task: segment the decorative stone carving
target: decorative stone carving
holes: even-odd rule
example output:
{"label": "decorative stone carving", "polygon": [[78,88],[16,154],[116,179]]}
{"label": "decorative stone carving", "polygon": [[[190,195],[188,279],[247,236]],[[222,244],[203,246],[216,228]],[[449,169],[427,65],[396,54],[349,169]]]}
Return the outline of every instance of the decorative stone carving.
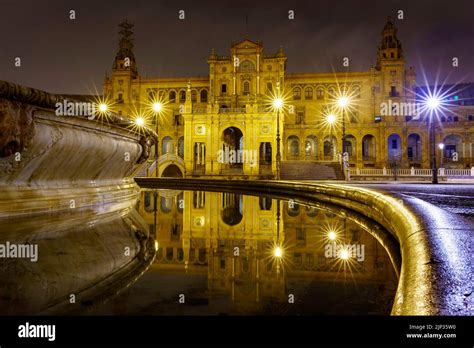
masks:
{"label": "decorative stone carving", "polygon": [[4,99],[0,99],[0,157],[7,157],[19,152],[21,153],[31,142],[34,135],[33,113],[34,107],[16,101],[12,101]]}
{"label": "decorative stone carving", "polygon": [[151,146],[152,142],[149,136],[143,136],[140,138],[140,142],[139,142],[142,148],[142,152],[141,155],[137,161],[138,164],[140,164],[144,162],[149,158],[150,154]]}

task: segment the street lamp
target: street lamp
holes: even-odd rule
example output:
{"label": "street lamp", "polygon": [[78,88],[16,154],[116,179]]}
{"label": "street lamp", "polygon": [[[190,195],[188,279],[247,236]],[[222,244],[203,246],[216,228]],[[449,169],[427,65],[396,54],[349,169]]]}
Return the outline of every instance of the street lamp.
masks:
{"label": "street lamp", "polygon": [[158,134],[158,117],[161,112],[163,108],[163,104],[160,102],[154,102],[152,105],[152,110],[155,115],[155,132],[157,136],[157,138],[155,142],[155,177],[158,177],[158,151],[159,147]]}
{"label": "street lamp", "polygon": [[100,103],[99,106],[99,112],[103,114],[107,112],[108,110],[108,105],[105,103]]}
{"label": "street lamp", "polygon": [[336,116],[333,114],[329,114],[327,117],[327,122],[331,125],[333,125],[334,124],[336,120]]}
{"label": "street lamp", "polygon": [[328,239],[332,241],[336,240],[336,233],[334,231],[330,231],[328,234]]}
{"label": "street lamp", "polygon": [[345,131],[346,133],[345,124],[345,113],[350,104],[350,99],[346,96],[342,96],[338,98],[337,103],[338,107],[341,109],[342,113],[342,140],[341,163],[345,179],[347,180],[348,176],[346,172],[347,168],[346,158],[345,153],[345,140],[346,136]]}
{"label": "street lamp", "polygon": [[139,116],[137,117],[136,117],[135,121],[134,121],[137,126],[139,127],[143,127],[145,124],[146,123],[144,117],[140,116]]}
{"label": "street lamp", "polygon": [[276,180],[280,180],[281,155],[280,148],[280,111],[283,107],[284,103],[283,99],[279,97],[278,97],[273,100],[273,108],[276,109],[277,113],[277,123],[276,144],[277,149],[276,156]]}
{"label": "street lamp", "polygon": [[441,100],[436,96],[429,96],[425,101],[426,107],[429,111],[429,118],[428,122],[429,132],[429,138],[432,146],[431,151],[431,158],[432,180],[432,184],[438,184],[438,177],[436,159],[436,154],[435,131],[435,120],[434,116],[439,109],[441,104]]}
{"label": "street lamp", "polygon": [[282,250],[280,246],[276,246],[273,253],[276,258],[281,258],[282,256]]}

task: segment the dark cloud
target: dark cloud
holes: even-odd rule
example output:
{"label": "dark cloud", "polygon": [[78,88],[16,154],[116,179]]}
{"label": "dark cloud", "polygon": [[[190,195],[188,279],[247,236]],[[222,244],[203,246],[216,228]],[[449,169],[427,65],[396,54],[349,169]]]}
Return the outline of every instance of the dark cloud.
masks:
{"label": "dark cloud", "polygon": [[[79,1],[33,1],[1,0],[0,23],[0,78],[54,92],[91,93],[96,87],[100,90],[105,72],[110,70],[117,47],[117,24],[126,18],[135,23],[135,52],[140,73],[145,77],[206,75],[208,71],[206,60],[213,46],[221,54],[228,54],[231,43],[246,37],[262,40],[267,53],[276,52],[280,45],[284,45],[288,58],[288,72],[328,72],[339,67],[343,56],[351,57],[351,70],[368,70],[374,63],[381,30],[388,15],[395,16],[398,9],[405,12],[405,20],[396,22],[404,49],[408,66],[414,65],[420,74],[422,67],[432,81],[437,73],[455,82],[463,78],[473,81],[471,73],[474,54],[474,7],[472,1],[348,1],[258,1],[118,1],[83,0]],[[22,57],[22,68],[15,68],[12,63],[15,57]],[[451,57],[458,57],[461,65],[455,69],[451,67]],[[71,8],[77,12],[77,20],[68,20],[68,12]],[[186,10],[186,21],[177,20],[179,9]],[[287,19],[288,9],[294,9],[296,16],[294,22]]]}

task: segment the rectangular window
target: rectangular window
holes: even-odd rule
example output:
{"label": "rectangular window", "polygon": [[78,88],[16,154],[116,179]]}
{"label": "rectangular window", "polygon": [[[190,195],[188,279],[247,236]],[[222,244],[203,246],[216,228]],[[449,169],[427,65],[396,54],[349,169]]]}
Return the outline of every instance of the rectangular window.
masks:
{"label": "rectangular window", "polygon": [[297,113],[295,121],[296,124],[300,124],[304,123],[304,112],[300,112],[302,111],[298,112]]}
{"label": "rectangular window", "polygon": [[267,88],[266,86],[267,92],[267,94],[269,94],[273,92],[273,90],[272,83],[267,83]]}
{"label": "rectangular window", "polygon": [[221,87],[221,93],[223,94],[227,94],[227,84],[222,84]]}
{"label": "rectangular window", "polygon": [[205,192],[203,191],[193,191],[193,205],[195,209],[201,209],[205,207]]}
{"label": "rectangular window", "polygon": [[181,124],[181,115],[177,114],[178,115],[174,115],[174,126],[180,126]]}
{"label": "rectangular window", "polygon": [[396,86],[391,86],[390,96],[392,97],[396,97],[399,95],[397,95],[398,93],[396,89]]}
{"label": "rectangular window", "polygon": [[395,139],[393,139],[392,142],[392,149],[397,149],[398,148],[397,144],[397,140]]}
{"label": "rectangular window", "polygon": [[302,241],[306,240],[306,235],[305,231],[301,228],[296,228],[296,238],[298,241]]}

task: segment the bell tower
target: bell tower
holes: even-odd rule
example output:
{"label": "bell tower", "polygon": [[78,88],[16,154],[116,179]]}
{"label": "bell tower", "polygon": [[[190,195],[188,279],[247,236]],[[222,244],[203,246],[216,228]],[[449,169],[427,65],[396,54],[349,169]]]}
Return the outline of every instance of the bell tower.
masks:
{"label": "bell tower", "polygon": [[398,61],[403,60],[403,52],[401,43],[397,36],[397,29],[392,22],[391,16],[390,18],[389,16],[382,32],[382,36],[381,41],[378,47],[377,60],[376,67],[379,71],[383,63],[397,62]]}
{"label": "bell tower", "polygon": [[129,72],[132,78],[136,78],[138,74],[136,64],[136,62],[133,51],[133,32],[132,30],[134,25],[126,20],[119,24],[119,32],[120,36],[119,43],[119,49],[115,57],[113,65],[113,71]]}
{"label": "bell tower", "polygon": [[381,41],[378,47],[376,69],[381,72],[382,80],[382,95],[385,97],[391,97],[391,98],[404,96],[405,84],[405,62],[401,43],[397,36],[397,29],[393,23],[391,17],[388,17],[381,34]]}
{"label": "bell tower", "polygon": [[135,102],[138,102],[137,87],[139,80],[135,57],[133,51],[133,24],[126,21],[119,24],[119,47],[113,63],[111,76],[106,78],[104,82],[104,95],[111,100],[117,113],[122,114],[129,114],[130,110],[130,105]]}

